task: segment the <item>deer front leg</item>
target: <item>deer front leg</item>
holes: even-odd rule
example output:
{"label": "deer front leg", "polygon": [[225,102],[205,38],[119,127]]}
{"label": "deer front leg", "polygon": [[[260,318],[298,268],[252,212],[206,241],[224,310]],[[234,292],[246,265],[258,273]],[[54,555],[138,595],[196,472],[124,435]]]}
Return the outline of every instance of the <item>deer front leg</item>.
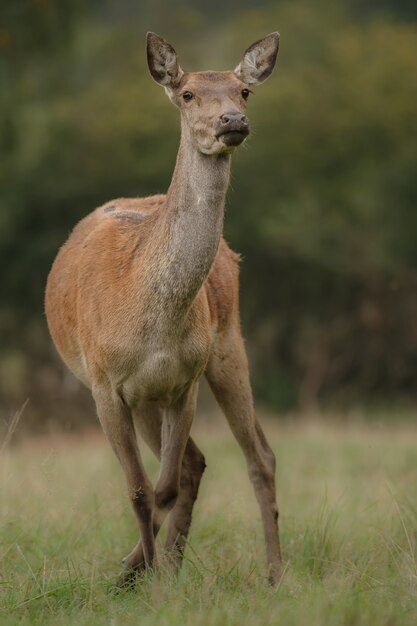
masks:
{"label": "deer front leg", "polygon": [[278,527],[278,512],[275,487],[275,455],[268,444],[254,411],[252,393],[249,377],[247,359],[238,324],[237,323],[218,338],[216,347],[210,359],[206,372],[206,376],[210,386],[229,423],[232,431],[241,447],[247,462],[249,475],[261,510],[269,571],[269,581],[273,586],[279,582],[281,574],[281,556]]}
{"label": "deer front leg", "polygon": [[159,477],[155,489],[155,526],[159,529],[167,514],[173,509],[177,502],[181,487],[180,483],[183,461],[192,422],[195,412],[198,387],[198,383],[194,383],[176,404],[165,410],[162,417],[161,438],[161,464]]}
{"label": "deer front leg", "polygon": [[[187,442],[182,464],[179,493],[176,503],[170,514],[169,524],[165,548],[170,552],[178,567],[182,564],[183,552],[191,523],[194,504],[196,500],[201,479],[206,465],[204,456],[190,436]],[[161,437],[162,415],[158,409],[152,408],[152,410],[134,411],[135,425],[139,433],[159,460],[161,455]],[[127,562],[132,557],[144,566],[144,560],[142,542],[139,542],[128,557],[123,562]],[[159,530],[159,527],[155,523],[154,528],[155,538]]]}
{"label": "deer front leg", "polygon": [[[205,467],[204,457],[192,440],[187,434],[185,450],[182,454],[182,461],[179,478],[176,464],[181,461],[179,456],[184,444],[185,433],[189,432],[195,409],[197,389],[197,385],[175,406],[165,412],[154,406],[134,411],[135,425],[138,431],[154,453],[161,461],[161,470],[156,492],[160,491],[159,502],[166,506],[160,506],[154,517],[154,533],[156,537],[165,518],[171,509],[166,545],[166,549],[172,552],[173,557],[181,564],[183,550],[191,522],[193,506],[197,496],[199,484]],[[139,542],[124,561],[126,565],[132,558],[135,562],[144,564],[144,559],[142,542]],[[170,436],[169,429],[171,425],[174,429]],[[168,482],[163,476],[164,472],[169,478]]]}
{"label": "deer front leg", "polygon": [[[142,540],[143,552],[143,558],[145,565],[151,567],[154,561],[155,551],[153,524],[154,494],[152,486],[146,474],[141,460],[131,414],[129,410],[118,395],[112,392],[109,387],[94,385],[93,394],[96,404],[99,420],[110,443],[119,460],[125,474],[130,499],[137,518]],[[126,571],[119,580],[119,585],[123,585],[131,581],[132,573],[141,565],[133,556],[127,564]]]}
{"label": "deer front leg", "polygon": [[199,487],[204,470],[206,466],[204,456],[191,438],[189,438],[186,447],[183,459],[180,484],[180,492],[175,506],[170,515],[169,525],[165,548],[169,551],[178,569],[182,565],[183,554],[191,523],[194,504],[197,498]]}

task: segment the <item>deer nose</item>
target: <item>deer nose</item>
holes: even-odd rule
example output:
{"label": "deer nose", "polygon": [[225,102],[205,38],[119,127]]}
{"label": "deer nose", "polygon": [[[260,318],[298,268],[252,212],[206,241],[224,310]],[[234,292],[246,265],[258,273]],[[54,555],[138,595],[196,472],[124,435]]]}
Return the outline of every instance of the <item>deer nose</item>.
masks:
{"label": "deer nose", "polygon": [[242,113],[238,111],[231,111],[220,115],[216,129],[216,137],[221,139],[222,142],[231,147],[235,147],[241,144],[250,133],[249,122],[246,116]]}
{"label": "deer nose", "polygon": [[222,114],[220,117],[221,122],[223,125],[227,125],[233,123],[239,123],[246,127],[247,123],[247,119],[245,115],[239,112],[229,112]]}

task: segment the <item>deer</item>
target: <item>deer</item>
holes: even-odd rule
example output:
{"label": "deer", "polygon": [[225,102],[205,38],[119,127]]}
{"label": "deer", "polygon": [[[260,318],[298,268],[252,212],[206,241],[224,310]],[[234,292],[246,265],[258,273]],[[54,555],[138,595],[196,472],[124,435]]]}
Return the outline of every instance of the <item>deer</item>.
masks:
{"label": "deer", "polygon": [[[75,376],[91,390],[100,424],[125,474],[129,498],[139,527],[139,540],[125,559],[118,585],[123,586],[157,567],[155,539],[165,519],[169,516],[165,549],[177,569],[182,562],[200,482],[206,466],[204,456],[190,435],[200,379],[204,375],[245,457],[249,475],[262,516],[269,582],[276,586],[282,574],[275,481],[275,457],[255,413],[247,356],[241,332],[239,305],[239,256],[230,249],[222,236],[232,154],[251,133],[245,106],[254,86],[263,83],[273,72],[279,48],[279,35],[276,31],[250,45],[234,71],[183,71],[174,48],[163,38],[149,31],[146,46],[148,70],[180,112],[181,136],[173,175],[167,194],[138,198],[121,198],[105,203],[79,222],[59,251],[48,276],[45,298],[45,310],[50,333],[59,355]],[[160,462],[160,472],[154,488],[147,476],[139,449],[139,439],[147,443]]]}

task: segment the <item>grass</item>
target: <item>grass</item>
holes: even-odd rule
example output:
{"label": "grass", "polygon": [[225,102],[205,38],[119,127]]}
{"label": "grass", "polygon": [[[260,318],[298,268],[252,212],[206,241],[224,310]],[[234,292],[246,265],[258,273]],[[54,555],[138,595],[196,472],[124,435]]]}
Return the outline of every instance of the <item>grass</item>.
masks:
{"label": "grass", "polygon": [[[160,575],[143,579],[135,591],[115,593],[113,585],[120,570],[120,560],[136,541],[136,525],[126,497],[123,478],[110,449],[99,433],[76,439],[59,437],[28,441],[3,451],[0,469],[0,624],[152,625],[211,626],[235,625],[336,626],[389,626],[417,624],[417,424],[332,425],[323,421],[267,422],[266,429],[278,457],[278,487],[282,541],[286,566],[283,580],[278,590],[270,590],[265,581],[264,549],[259,514],[240,451],[226,429],[213,421],[199,422],[195,437],[205,452],[208,465],[196,509],[184,566],[177,579],[161,561]],[[153,478],[159,468],[144,446],[144,459]]]}

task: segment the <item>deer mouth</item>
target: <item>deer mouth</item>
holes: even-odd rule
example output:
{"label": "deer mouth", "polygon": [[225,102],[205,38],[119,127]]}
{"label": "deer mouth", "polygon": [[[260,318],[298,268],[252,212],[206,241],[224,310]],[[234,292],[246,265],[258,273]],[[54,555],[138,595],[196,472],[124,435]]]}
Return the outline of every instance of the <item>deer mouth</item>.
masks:
{"label": "deer mouth", "polygon": [[226,130],[223,132],[217,135],[217,138],[222,140],[223,143],[228,146],[237,146],[241,144],[246,138],[249,134],[249,130],[246,126],[245,128],[237,129]]}

